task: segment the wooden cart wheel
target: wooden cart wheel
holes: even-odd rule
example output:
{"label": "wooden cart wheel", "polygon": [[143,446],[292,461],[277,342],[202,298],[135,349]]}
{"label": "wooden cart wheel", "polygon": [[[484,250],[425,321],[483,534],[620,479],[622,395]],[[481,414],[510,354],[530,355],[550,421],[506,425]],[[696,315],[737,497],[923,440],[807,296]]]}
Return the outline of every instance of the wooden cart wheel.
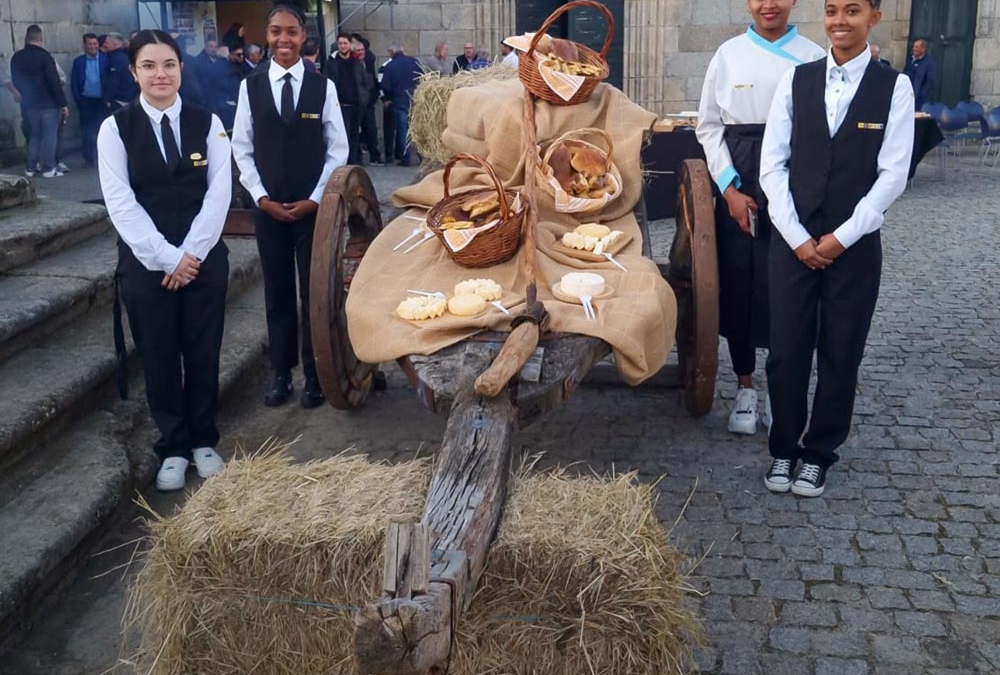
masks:
{"label": "wooden cart wheel", "polygon": [[378,200],[370,178],[360,166],[344,166],[335,170],[327,184],[317,216],[312,252],[310,291],[310,315],[312,342],[318,376],[325,396],[334,408],[344,410],[358,409],[364,405],[374,385],[376,365],[360,362],[355,355],[348,336],[345,307],[350,284],[367,249],[382,228],[381,214]]}
{"label": "wooden cart wheel", "polygon": [[704,160],[685,160],[682,164],[678,191],[677,228],[670,254],[670,271],[668,279],[674,289],[678,302],[677,344],[681,379],[686,407],[695,416],[705,415],[711,410],[718,367],[719,287],[716,233],[710,175]]}

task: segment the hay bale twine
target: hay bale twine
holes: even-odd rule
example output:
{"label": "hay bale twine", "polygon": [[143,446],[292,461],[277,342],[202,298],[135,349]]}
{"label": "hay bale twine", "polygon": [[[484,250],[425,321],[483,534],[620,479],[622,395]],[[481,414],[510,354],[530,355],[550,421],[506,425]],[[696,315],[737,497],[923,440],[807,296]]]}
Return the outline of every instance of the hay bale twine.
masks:
{"label": "hay bale twine", "polygon": [[503,64],[471,71],[461,71],[453,75],[442,76],[436,71],[428,72],[421,77],[413,96],[410,109],[409,130],[409,140],[423,158],[439,165],[445,164],[454,153],[445,146],[442,140],[442,136],[447,127],[447,106],[452,93],[457,89],[484,84],[491,81],[513,79],[518,77],[517,69]]}
{"label": "hay bale twine", "polygon": [[[342,456],[319,462],[295,465],[284,455],[272,454],[231,462],[222,474],[208,481],[176,515],[149,521],[151,545],[130,590],[125,622],[142,634],[136,664],[148,675],[244,675],[248,673],[323,675],[356,673],[352,649],[355,609],[376,599],[380,590],[384,529],[388,522],[420,519],[432,468],[426,460],[393,465],[371,463],[359,456]],[[577,478],[557,472],[519,476],[515,482],[475,600],[460,624],[451,672],[460,675],[553,675],[686,673],[698,628],[686,609],[680,558],[670,547],[654,512],[654,489],[629,474],[611,479]]]}

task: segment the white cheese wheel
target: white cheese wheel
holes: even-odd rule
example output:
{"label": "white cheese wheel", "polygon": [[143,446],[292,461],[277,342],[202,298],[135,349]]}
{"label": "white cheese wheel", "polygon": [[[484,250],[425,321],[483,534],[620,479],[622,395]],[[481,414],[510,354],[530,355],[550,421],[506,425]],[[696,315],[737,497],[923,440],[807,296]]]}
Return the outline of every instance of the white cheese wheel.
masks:
{"label": "white cheese wheel", "polygon": [[596,223],[584,223],[575,228],[574,232],[585,237],[591,237],[596,239],[600,239],[610,234],[611,230],[610,228],[604,225]]}
{"label": "white cheese wheel", "polygon": [[456,284],[454,291],[456,296],[467,295],[477,295],[487,301],[494,301],[503,298],[503,290],[499,283],[491,279],[470,279]]}
{"label": "white cheese wheel", "polygon": [[562,292],[568,295],[578,297],[586,295],[593,297],[598,296],[604,293],[606,286],[604,278],[598,274],[583,272],[575,272],[566,274],[562,278],[560,284]]}
{"label": "white cheese wheel", "polygon": [[459,316],[473,316],[480,313],[486,309],[486,301],[478,295],[456,295],[448,301],[448,310],[453,314]]}
{"label": "white cheese wheel", "polygon": [[447,308],[447,303],[445,299],[438,296],[410,296],[398,304],[396,311],[401,318],[408,320],[425,320],[442,316],[445,312]]}

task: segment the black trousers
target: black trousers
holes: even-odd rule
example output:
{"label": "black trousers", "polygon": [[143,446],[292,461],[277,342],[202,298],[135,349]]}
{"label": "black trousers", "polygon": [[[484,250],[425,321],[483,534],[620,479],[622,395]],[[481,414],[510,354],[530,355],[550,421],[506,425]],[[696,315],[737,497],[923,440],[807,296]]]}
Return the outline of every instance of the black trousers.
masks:
{"label": "black trousers", "polygon": [[387,164],[392,164],[393,160],[398,161],[402,161],[402,156],[399,152],[395,143],[396,129],[394,114],[391,105],[383,105],[382,115],[383,119],[383,137],[384,157]]}
{"label": "black trousers", "polygon": [[[861,238],[825,270],[811,270],[798,261],[794,253],[780,236],[775,236],[771,244],[770,263],[771,330],[767,372],[773,419],[769,440],[770,453],[774,458],[797,459],[827,467],[839,460],[836,450],[848,437],[853,413],[858,372],[879,293],[882,253],[880,234],[876,232]],[[808,390],[814,351],[817,365],[817,385],[807,432]]]}
{"label": "black trousers", "polygon": [[717,191],[715,212],[720,290],[720,334],[727,339],[734,370],[737,376],[752,375],[756,368],[756,349],[769,347],[768,259],[772,228],[767,208],[767,201],[758,180],[764,125],[728,125],[724,137],[734,165],[742,180],[740,191],[754,199],[758,207],[757,237],[752,237],[744,232],[730,215],[727,202]]}
{"label": "black trousers", "polygon": [[353,165],[361,165],[360,133],[361,121],[363,114],[363,110],[360,106],[352,104],[341,104],[340,107],[348,139],[349,147],[349,155],[347,163]]}
{"label": "black trousers", "polygon": [[108,114],[108,106],[100,99],[82,97],[77,101],[79,109],[81,138],[81,150],[84,161],[89,165],[94,164],[97,159],[97,137],[100,126]]}
{"label": "black trousers", "polygon": [[369,152],[369,160],[373,163],[382,163],[381,154],[378,141],[378,132],[375,119],[374,104],[369,104],[364,109],[361,120],[360,131],[361,144]]}
{"label": "black trousers", "polygon": [[160,286],[165,273],[147,271],[128,253],[123,254],[119,266],[121,289],[131,331],[142,360],[149,409],[160,436],[153,446],[160,458],[183,457],[190,460],[192,448],[215,447],[220,439],[215,420],[218,401],[219,362],[222,343],[229,272],[228,252],[224,243],[219,242],[202,264],[197,279],[175,292]]}
{"label": "black trousers", "polygon": [[[275,220],[258,209],[255,214],[255,229],[265,285],[265,299],[270,361],[276,373],[287,373],[299,363],[299,331],[301,327],[301,357],[304,373],[307,378],[314,378],[316,374],[312,348],[309,312],[309,293],[312,246],[316,214],[299,221],[288,223]],[[302,307],[296,307],[296,283],[298,283],[298,301]]]}

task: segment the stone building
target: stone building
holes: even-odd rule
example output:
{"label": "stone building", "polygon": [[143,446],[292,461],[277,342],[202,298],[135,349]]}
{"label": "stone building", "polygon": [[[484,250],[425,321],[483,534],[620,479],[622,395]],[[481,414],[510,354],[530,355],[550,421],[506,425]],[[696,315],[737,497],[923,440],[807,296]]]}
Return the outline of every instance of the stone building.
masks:
{"label": "stone building", "polygon": [[[616,40],[610,57],[614,81],[637,102],[660,114],[696,108],[706,67],[717,45],[744,30],[750,20],[745,0],[602,0],[615,16]],[[1000,105],[1000,0],[882,0],[883,20],[872,37],[897,69],[904,68],[911,34],[929,37],[932,52],[941,64],[945,82],[940,99],[952,104],[969,96],[989,106]],[[366,34],[379,55],[393,42],[402,42],[411,56],[429,56],[438,41],[448,41],[453,57],[467,40],[496,53],[499,40],[512,33],[535,29],[552,10],[563,4],[562,0],[366,0],[340,0],[346,29]],[[823,4],[818,0],[800,0],[792,16],[802,33],[824,46],[827,42],[823,26]],[[562,19],[553,30],[599,47],[603,34],[589,20],[589,29],[575,31],[573,17]]]}

